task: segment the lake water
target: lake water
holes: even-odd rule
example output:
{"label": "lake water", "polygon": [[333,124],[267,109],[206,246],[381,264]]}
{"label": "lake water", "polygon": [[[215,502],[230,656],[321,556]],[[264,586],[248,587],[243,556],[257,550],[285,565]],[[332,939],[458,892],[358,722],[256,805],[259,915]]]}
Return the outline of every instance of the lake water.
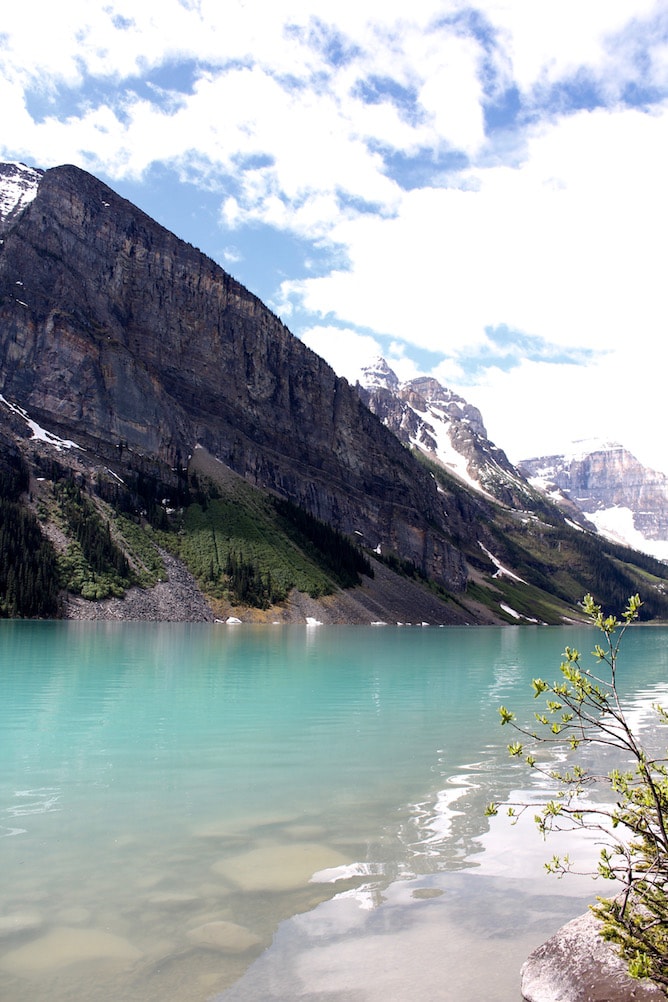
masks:
{"label": "lake water", "polygon": [[[143,1002],[323,1002],[402,1002],[418,998],[470,1002],[519,1000],[519,968],[529,952],[606,888],[589,880],[544,876],[543,860],[567,848],[559,838],[545,845],[532,827],[484,818],[484,804],[522,790],[534,795],[526,770],[508,758],[496,710],[502,702],[529,718],[535,709],[529,680],[538,675],[555,678],[566,643],[588,652],[599,637],[581,628],[514,628],[264,627],[209,625],[2,622],[0,626],[0,998],[18,1002],[69,1000]],[[640,727],[657,699],[667,700],[667,629],[634,627],[624,642],[622,685]],[[584,864],[596,857],[594,847],[579,846]]]}

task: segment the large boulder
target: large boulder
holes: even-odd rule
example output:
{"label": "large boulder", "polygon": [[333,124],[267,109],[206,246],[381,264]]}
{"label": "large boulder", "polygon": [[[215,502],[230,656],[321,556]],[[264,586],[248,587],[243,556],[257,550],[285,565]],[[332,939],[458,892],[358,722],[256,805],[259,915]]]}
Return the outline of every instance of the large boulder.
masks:
{"label": "large boulder", "polygon": [[666,1002],[666,994],[655,984],[646,980],[635,980],[629,976],[626,965],[614,946],[600,937],[601,922],[590,912],[575,919],[565,925],[549,940],[534,951],[522,967],[521,976],[522,995],[526,1002]]}

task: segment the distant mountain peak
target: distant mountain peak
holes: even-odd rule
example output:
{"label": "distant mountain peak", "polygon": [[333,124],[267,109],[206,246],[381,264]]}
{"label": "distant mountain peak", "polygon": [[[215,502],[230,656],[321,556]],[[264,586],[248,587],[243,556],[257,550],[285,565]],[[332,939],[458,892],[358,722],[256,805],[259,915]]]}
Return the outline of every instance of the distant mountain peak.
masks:
{"label": "distant mountain peak", "polygon": [[525,506],[530,492],[527,484],[502,451],[489,441],[480,411],[463,398],[444,386],[434,376],[420,376],[401,383],[384,358],[377,357],[363,368],[358,383],[360,395],[365,403],[404,444],[416,448],[468,486],[505,504]]}
{"label": "distant mountain peak", "polygon": [[668,478],[663,474],[643,466],[630,451],[618,442],[606,442],[599,439],[575,441],[563,454],[546,455],[520,461],[519,468],[532,485],[560,504],[575,505],[597,529],[600,534],[662,559],[668,559]]}
{"label": "distant mountain peak", "polygon": [[621,443],[614,441],[608,441],[598,438],[574,440],[564,454],[573,461],[575,461],[597,453],[607,453],[627,451]]}
{"label": "distant mountain peak", "polygon": [[548,463],[557,458],[562,461],[578,462],[589,456],[600,453],[626,452],[625,447],[620,442],[606,440],[595,437],[574,440],[566,445],[562,451],[556,452],[544,453],[521,460],[520,465],[529,463],[534,464],[544,461]]}
{"label": "distant mountain peak", "polygon": [[399,386],[399,379],[383,357],[379,356],[375,356],[365,364],[361,366],[360,373],[358,381],[360,385],[368,389],[387,389],[395,393]]}
{"label": "distant mountain peak", "polygon": [[17,162],[0,163],[0,232],[5,229],[7,224],[31,202],[35,197],[44,172]]}

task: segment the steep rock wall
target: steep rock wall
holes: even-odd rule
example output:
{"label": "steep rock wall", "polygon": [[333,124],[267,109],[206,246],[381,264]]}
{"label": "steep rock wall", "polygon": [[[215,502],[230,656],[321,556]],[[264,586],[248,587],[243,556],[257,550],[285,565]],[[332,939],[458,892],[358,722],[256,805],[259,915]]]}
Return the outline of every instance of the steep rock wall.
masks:
{"label": "steep rock wall", "polygon": [[126,451],[152,456],[172,465],[184,463],[198,442],[235,470],[260,485],[290,497],[343,531],[361,533],[366,544],[392,548],[456,591],[466,583],[465,561],[448,536],[453,530],[433,480],[361,402],[353,389],[290,333],[262,303],[211,260],[163,228],[90,175],[71,166],[45,171],[34,200],[10,223],[0,247],[0,391],[59,432],[112,454],[122,442]]}

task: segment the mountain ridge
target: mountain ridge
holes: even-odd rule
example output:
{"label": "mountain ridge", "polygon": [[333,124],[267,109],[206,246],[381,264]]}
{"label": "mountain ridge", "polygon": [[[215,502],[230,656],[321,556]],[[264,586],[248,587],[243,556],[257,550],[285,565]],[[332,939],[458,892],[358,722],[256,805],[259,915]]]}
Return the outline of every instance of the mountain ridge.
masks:
{"label": "mountain ridge", "polygon": [[[13,204],[5,197],[0,265],[0,456],[9,471],[22,462],[28,472],[13,476],[7,502],[33,513],[56,546],[66,587],[99,601],[118,599],[132,587],[157,587],[160,562],[154,551],[164,545],[189,566],[215,615],[230,611],[230,592],[249,574],[257,608],[286,610],[298,591],[296,568],[323,607],[339,605],[328,621],[372,621],[373,612],[401,621],[401,587],[415,622],[422,604],[427,622],[558,622],[577,615],[577,600],[596,583],[611,600],[643,580],[652,582],[648,614],[663,614],[663,568],[648,563],[641,572],[628,552],[581,538],[554,506],[525,481],[486,436],[480,412],[427,378],[404,390],[396,431],[384,424],[391,401],[380,385],[370,410],[361,387],[353,387],[297,339],[261,301],[210,259],[174,235],[91,175],[70,165],[24,176],[11,164],[0,175],[20,180],[24,188]],[[362,619],[352,619],[350,595],[327,570],[351,542],[373,558],[385,585],[385,597],[371,599],[373,572],[354,586],[369,599]],[[430,448],[436,414],[447,415],[467,468],[486,471],[482,490],[474,491]],[[202,450],[213,459],[204,480],[193,459]],[[216,470],[229,470],[238,481],[215,477]]]}
{"label": "mountain ridge", "polygon": [[668,476],[642,465],[633,454],[619,443],[584,440],[574,443],[570,452],[522,460],[518,466],[530,483],[553,498],[559,504],[574,504],[600,533],[664,560],[668,559]]}

